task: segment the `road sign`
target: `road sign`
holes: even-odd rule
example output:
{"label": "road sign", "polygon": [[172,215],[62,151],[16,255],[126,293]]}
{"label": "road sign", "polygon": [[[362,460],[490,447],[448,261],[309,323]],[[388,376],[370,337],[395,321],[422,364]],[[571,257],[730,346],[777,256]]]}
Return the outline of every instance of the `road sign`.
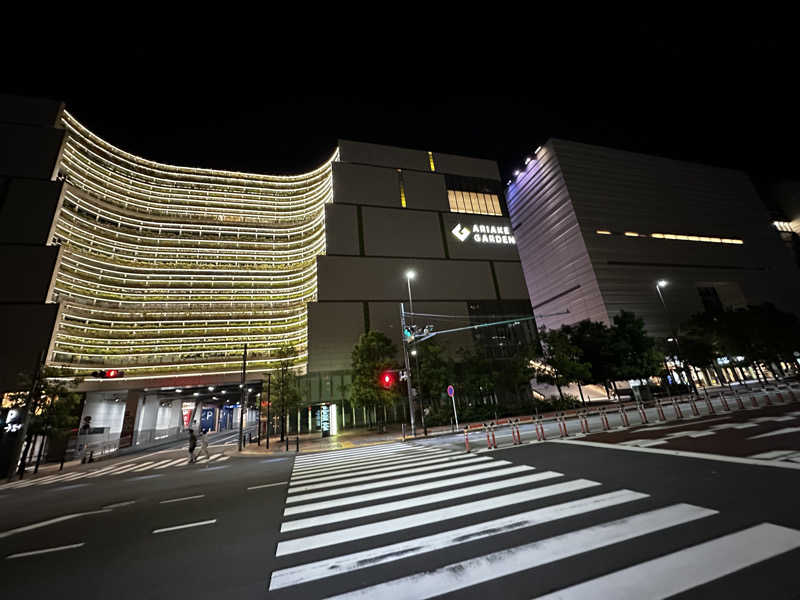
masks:
{"label": "road sign", "polygon": [[449,385],[447,388],[447,394],[452,398],[454,395],[454,389],[453,385]]}

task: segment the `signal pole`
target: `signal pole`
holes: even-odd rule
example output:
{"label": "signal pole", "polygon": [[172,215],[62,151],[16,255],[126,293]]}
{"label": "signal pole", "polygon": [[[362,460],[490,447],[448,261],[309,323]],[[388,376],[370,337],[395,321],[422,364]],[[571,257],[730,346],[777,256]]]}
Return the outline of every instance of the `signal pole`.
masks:
{"label": "signal pole", "polygon": [[405,333],[406,328],[404,303],[400,302],[401,314],[401,330],[403,333],[403,346],[405,366],[410,418],[411,428],[411,435],[415,437],[415,422],[414,407],[412,395],[413,391],[411,379],[411,373],[409,360],[407,340],[405,338]]}
{"label": "signal pole", "polygon": [[243,447],[243,436],[244,438],[243,428],[244,414],[247,396],[246,383],[246,372],[247,350],[247,344],[244,344],[241,385],[240,415],[239,432],[238,451],[241,452]]}

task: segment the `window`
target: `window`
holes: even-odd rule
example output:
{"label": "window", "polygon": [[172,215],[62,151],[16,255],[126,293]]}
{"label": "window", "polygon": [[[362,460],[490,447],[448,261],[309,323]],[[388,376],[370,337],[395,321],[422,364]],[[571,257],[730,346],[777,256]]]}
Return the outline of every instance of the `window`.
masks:
{"label": "window", "polygon": [[448,190],[448,197],[451,212],[488,215],[501,216],[503,215],[498,196],[495,194],[470,192],[464,191]]}
{"label": "window", "polygon": [[723,305],[715,287],[698,287],[697,289],[706,312],[711,313],[723,312]]}

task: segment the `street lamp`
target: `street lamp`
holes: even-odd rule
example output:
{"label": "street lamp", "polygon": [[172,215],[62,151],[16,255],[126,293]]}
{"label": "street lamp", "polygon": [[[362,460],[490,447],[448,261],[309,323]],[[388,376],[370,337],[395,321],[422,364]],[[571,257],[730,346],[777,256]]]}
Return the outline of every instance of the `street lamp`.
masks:
{"label": "street lamp", "polygon": [[[407,387],[411,432],[412,436],[415,436],[415,422],[413,398],[412,395],[413,391],[410,364],[409,360],[408,343],[404,334],[403,339],[403,345]],[[407,281],[410,311],[413,316],[413,305],[410,281],[415,278],[416,274],[412,269],[406,271],[405,276]],[[405,317],[405,312],[401,302],[401,327],[404,332],[406,328]]]}
{"label": "street lamp", "polygon": [[[670,342],[674,341],[676,348],[676,356],[682,368],[684,368],[684,366],[680,356],[680,347],[677,333],[673,329],[669,313],[661,290],[669,284],[669,280],[661,279],[656,282],[656,288],[665,313],[670,330],[673,331],[673,337],[666,340]],[[684,374],[689,382],[695,393],[697,393],[696,387],[690,373],[684,369]]]}

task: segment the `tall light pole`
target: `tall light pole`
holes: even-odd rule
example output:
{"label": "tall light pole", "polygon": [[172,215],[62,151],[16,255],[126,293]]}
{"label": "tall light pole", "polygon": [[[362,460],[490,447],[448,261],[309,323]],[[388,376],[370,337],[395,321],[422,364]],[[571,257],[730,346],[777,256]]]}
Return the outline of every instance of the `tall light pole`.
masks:
{"label": "tall light pole", "polygon": [[[676,353],[678,361],[683,369],[683,363],[680,356],[680,349],[677,332],[673,329],[669,312],[668,311],[666,303],[661,290],[669,284],[668,280],[661,279],[656,282],[656,289],[657,291],[668,322],[668,326],[673,333],[674,341],[676,345]],[[684,373],[695,393],[697,393],[696,387],[690,373],[684,369]]]}
{"label": "tall light pole", "polygon": [[[401,322],[403,338],[403,345],[408,397],[411,428],[411,435],[415,437],[415,420],[413,398],[413,390],[411,378],[411,372],[409,359],[408,346],[405,334],[405,311],[401,302]],[[410,313],[413,313],[413,304],[411,292],[411,280],[415,278],[416,273],[412,270],[408,270],[405,274],[408,288]]]}

